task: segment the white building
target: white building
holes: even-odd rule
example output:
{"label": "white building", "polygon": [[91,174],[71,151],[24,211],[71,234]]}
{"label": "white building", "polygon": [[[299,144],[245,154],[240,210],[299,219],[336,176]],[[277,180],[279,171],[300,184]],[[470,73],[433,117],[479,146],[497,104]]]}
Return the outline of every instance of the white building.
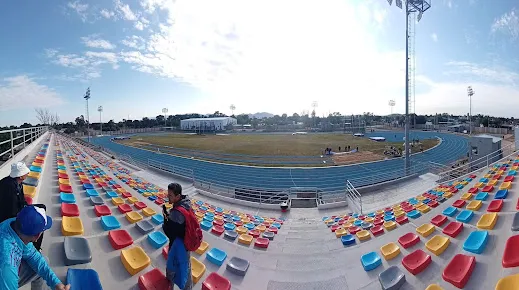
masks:
{"label": "white building", "polygon": [[236,125],[238,121],[234,118],[230,117],[215,117],[213,118],[196,118],[181,120],[180,126],[182,130],[193,130],[216,131],[221,131],[226,130],[226,126],[231,125]]}

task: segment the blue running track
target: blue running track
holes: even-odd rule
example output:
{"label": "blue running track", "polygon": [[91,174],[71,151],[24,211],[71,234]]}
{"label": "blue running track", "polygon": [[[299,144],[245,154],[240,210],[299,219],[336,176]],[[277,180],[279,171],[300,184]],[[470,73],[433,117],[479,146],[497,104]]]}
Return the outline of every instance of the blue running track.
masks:
{"label": "blue running track", "polygon": [[[270,189],[283,189],[293,187],[312,187],[319,188],[324,191],[334,191],[344,189],[346,180],[352,180],[353,185],[358,187],[402,177],[404,161],[402,158],[345,166],[322,167],[310,168],[280,168],[243,166],[210,162],[155,153],[150,151],[118,144],[110,141],[111,136],[105,136],[92,139],[92,143],[102,146],[118,154],[127,154],[136,160],[147,164],[149,159],[155,160],[179,167],[193,170],[196,181],[209,182],[223,186]],[[438,146],[423,153],[412,155],[412,166],[423,173],[429,161],[445,165],[464,157],[468,151],[468,139],[462,136],[445,133],[416,131],[411,133],[411,138],[416,138],[421,140],[438,137],[442,139],[442,143]],[[387,132],[366,133],[367,137],[374,136],[385,137],[387,141],[403,141],[403,133]]]}

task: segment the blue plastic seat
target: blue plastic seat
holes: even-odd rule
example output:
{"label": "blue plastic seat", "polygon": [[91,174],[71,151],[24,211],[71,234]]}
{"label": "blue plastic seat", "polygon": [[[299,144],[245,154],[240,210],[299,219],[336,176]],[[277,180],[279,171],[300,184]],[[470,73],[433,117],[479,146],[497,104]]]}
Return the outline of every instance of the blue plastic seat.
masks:
{"label": "blue plastic seat", "polygon": [[482,192],[478,193],[475,197],[475,200],[479,200],[484,201],[488,198],[488,193],[486,192]]}
{"label": "blue plastic seat", "polygon": [[365,271],[369,271],[373,270],[382,264],[382,262],[381,258],[378,254],[377,252],[370,252],[361,256],[361,263]]}
{"label": "blue plastic seat", "polygon": [[358,213],[354,213],[352,216],[355,218],[359,217],[359,214]]}
{"label": "blue plastic seat", "polygon": [[[106,194],[107,197],[110,198],[118,197],[118,194],[112,191],[107,191]],[[87,189],[87,193],[88,195],[88,191]]]}
{"label": "blue plastic seat", "polygon": [[392,215],[385,215],[384,217],[384,221],[391,221],[395,220],[395,217]]}
{"label": "blue plastic seat", "polygon": [[361,226],[362,222],[362,220],[355,220],[353,224],[356,226]]}
{"label": "blue plastic seat", "polygon": [[484,250],[488,241],[488,235],[489,237],[488,231],[472,231],[465,241],[463,245],[463,249],[469,252],[475,253],[477,254],[481,254]]}
{"label": "blue plastic seat", "polygon": [[154,201],[158,198],[155,196],[150,196],[147,198],[151,201]]}
{"label": "blue plastic seat", "polygon": [[242,218],[238,216],[234,216],[232,217],[233,221],[240,221],[241,219]]}
{"label": "blue plastic seat", "polygon": [[74,194],[61,192],[60,195],[60,201],[63,203],[75,203],[76,201]]}
{"label": "blue plastic seat", "polygon": [[87,197],[98,196],[99,196],[99,193],[94,189],[87,189],[86,192]]}
{"label": "blue plastic seat", "polygon": [[473,217],[474,216],[474,212],[470,210],[463,210],[456,216],[456,220],[461,222],[466,223],[470,222],[470,221]]}
{"label": "blue plastic seat", "polygon": [[373,217],[373,219],[376,215],[376,213],[374,212],[370,212],[372,213],[368,213],[368,217]]}
{"label": "blue plastic seat", "polygon": [[231,231],[235,230],[236,226],[232,223],[225,223],[224,225],[224,229],[227,230],[231,230]]}
{"label": "blue plastic seat", "polygon": [[252,223],[248,223],[243,226],[249,230],[253,230],[255,227],[256,226]]}
{"label": "blue plastic seat", "polygon": [[454,207],[450,206],[449,207],[445,209],[442,213],[447,216],[452,217],[457,213],[458,209]]}
{"label": "blue plastic seat", "polygon": [[114,216],[108,215],[106,216],[102,216],[101,218],[101,222],[103,229],[108,231],[111,230],[117,229],[121,226],[119,222]]}
{"label": "blue plastic seat", "polygon": [[355,236],[351,234],[348,234],[341,237],[341,241],[343,244],[344,245],[351,245],[356,243],[356,241]]}
{"label": "blue plastic seat", "polygon": [[205,215],[203,218],[204,221],[212,222],[214,221],[214,217]]}
{"label": "blue plastic seat", "polygon": [[202,229],[207,231],[211,229],[212,227],[212,223],[208,221],[205,220],[201,222],[200,225]]}
{"label": "blue plastic seat", "polygon": [[94,188],[92,184],[88,183],[84,183],[83,186],[83,187],[85,190],[92,189]]}
{"label": "blue plastic seat", "polygon": [[[205,216],[213,217],[213,219],[215,215],[213,215],[215,214],[211,212],[207,212],[206,211]],[[241,221],[241,218],[240,219]]]}
{"label": "blue plastic seat", "polygon": [[[58,165],[57,168],[62,170],[66,170],[66,166],[60,165]],[[31,170],[32,172],[32,169]]]}
{"label": "blue plastic seat", "polygon": [[41,173],[42,169],[41,167],[35,166],[30,166],[30,171]]}
{"label": "blue plastic seat", "polygon": [[199,200],[200,201],[197,201],[194,203],[200,206],[204,204],[204,202]]}
{"label": "blue plastic seat", "polygon": [[161,214],[157,214],[151,217],[153,218],[151,219],[154,223],[158,224],[162,224],[164,221],[164,216]]}
{"label": "blue plastic seat", "polygon": [[506,199],[506,198],[508,194],[508,189],[501,189],[503,190],[498,190],[495,195],[494,198],[495,199]]}
{"label": "blue plastic seat", "polygon": [[158,249],[165,245],[168,241],[168,240],[167,236],[163,233],[159,231],[157,231],[148,235],[148,240],[153,247],[157,249]]}
{"label": "blue plastic seat", "polygon": [[72,285],[74,290],[101,290],[103,289],[100,281],[99,276],[95,270],[91,269],[77,269],[69,268],[67,272],[66,283]]}
{"label": "blue plastic seat", "polygon": [[281,228],[281,224],[279,223],[272,223],[272,225],[270,225],[279,229]]}
{"label": "blue plastic seat", "polygon": [[473,179],[469,177],[470,178],[466,178],[465,181],[470,182],[473,180]]}
{"label": "blue plastic seat", "polygon": [[486,183],[490,180],[487,178],[481,178],[479,181],[483,183]]}
{"label": "blue plastic seat", "polygon": [[221,266],[223,263],[227,256],[226,252],[220,249],[216,248],[212,248],[211,250],[207,252],[206,257],[207,260],[216,265]]}
{"label": "blue plastic seat", "polygon": [[419,201],[413,198],[412,198],[408,200],[409,203],[413,205],[417,204],[418,202],[419,204]]}
{"label": "blue plastic seat", "polygon": [[415,210],[408,212],[407,215],[409,217],[415,219],[421,216],[421,213],[419,211]]}

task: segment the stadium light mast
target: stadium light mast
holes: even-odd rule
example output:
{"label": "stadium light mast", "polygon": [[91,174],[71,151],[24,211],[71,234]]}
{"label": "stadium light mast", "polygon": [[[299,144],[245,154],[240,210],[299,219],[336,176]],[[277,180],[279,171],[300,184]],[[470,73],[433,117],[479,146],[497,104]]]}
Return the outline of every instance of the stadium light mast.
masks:
{"label": "stadium light mast", "polygon": [[467,91],[467,93],[469,97],[469,135],[473,134],[472,133],[472,97],[475,93],[472,87],[470,86],[468,86]]}
{"label": "stadium light mast", "polygon": [[[410,37],[414,37],[414,21],[415,13],[419,13],[416,17],[416,21],[420,21],[424,12],[428,10],[431,6],[430,0],[405,0],[406,22],[406,66],[405,89],[405,161],[405,167],[406,175],[410,173],[410,155],[409,132],[410,122],[409,118],[410,100],[410,82],[414,87],[414,80],[410,80],[410,64],[413,64],[409,60],[409,52],[414,53],[414,38],[410,42]],[[402,10],[402,0],[395,0],[395,5]],[[390,6],[394,0],[387,0]],[[414,66],[411,69],[414,73]]]}
{"label": "stadium light mast", "polygon": [[87,130],[88,140],[90,143],[90,138],[89,123],[90,125],[89,118],[89,109],[88,102],[90,98],[90,88],[88,87],[84,96],[85,101],[86,99],[86,104],[87,122]]}
{"label": "stadium light mast", "polygon": [[103,106],[98,106],[98,109],[97,109],[99,113],[100,119],[100,127],[101,135],[103,134],[102,125],[103,125],[102,118]]}
{"label": "stadium light mast", "polygon": [[163,107],[162,112],[164,114],[165,124],[165,128],[167,125],[167,118],[168,108],[164,108]]}

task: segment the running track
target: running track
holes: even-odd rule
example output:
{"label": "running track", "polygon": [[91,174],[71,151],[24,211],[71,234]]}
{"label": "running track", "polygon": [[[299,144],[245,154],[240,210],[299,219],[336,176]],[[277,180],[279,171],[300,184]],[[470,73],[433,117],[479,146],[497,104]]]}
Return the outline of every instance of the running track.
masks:
{"label": "running track", "polygon": [[[349,179],[357,187],[393,179],[402,176],[402,170],[404,163],[404,159],[396,159],[345,166],[306,168],[275,168],[242,166],[210,162],[155,153],[150,151],[118,144],[110,141],[111,136],[105,136],[92,139],[92,143],[102,146],[118,154],[127,154],[136,160],[147,164],[149,158],[180,167],[193,170],[196,181],[209,182],[223,186],[274,189],[283,189],[293,187],[315,187],[327,191],[334,191],[344,189],[346,180]],[[468,139],[454,134],[422,131],[418,132],[411,132],[411,138],[428,139],[439,137],[443,140],[440,145],[421,154],[412,155],[413,167],[422,169],[425,174],[424,166],[430,162],[442,164],[448,164],[466,155],[468,148]],[[366,133],[366,137],[373,136],[385,137],[389,141],[403,140],[403,133],[387,132]]]}

